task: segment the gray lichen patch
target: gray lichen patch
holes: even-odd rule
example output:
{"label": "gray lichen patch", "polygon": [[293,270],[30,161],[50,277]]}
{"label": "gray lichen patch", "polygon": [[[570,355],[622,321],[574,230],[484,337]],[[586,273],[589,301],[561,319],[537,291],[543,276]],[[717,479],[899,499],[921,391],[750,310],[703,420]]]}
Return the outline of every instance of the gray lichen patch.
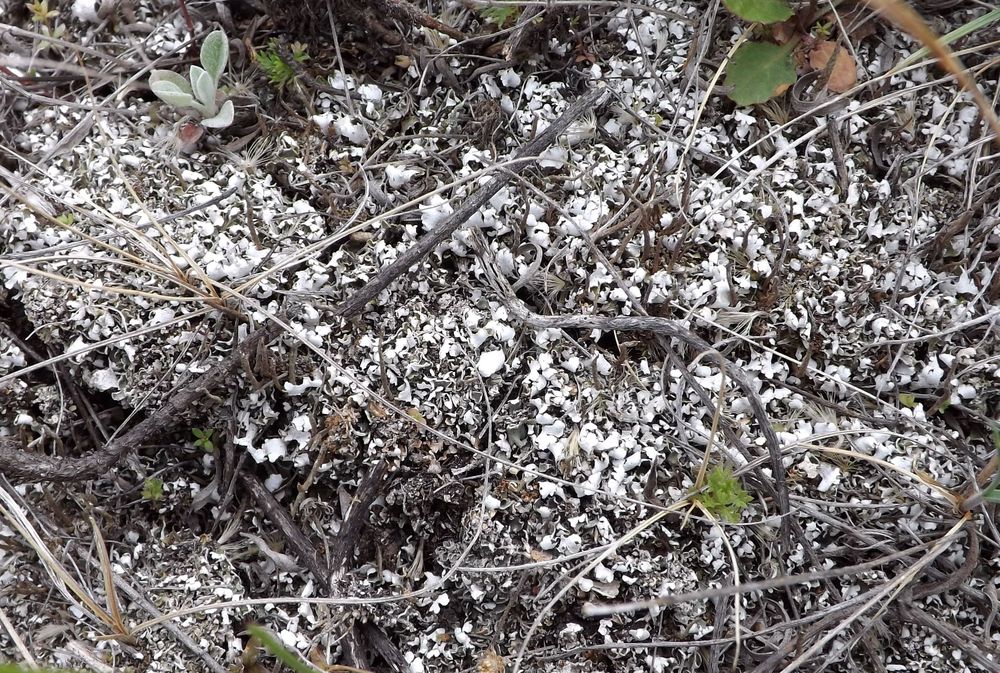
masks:
{"label": "gray lichen patch", "polygon": [[[248,61],[235,84],[251,83],[266,124],[244,137],[217,136],[191,153],[178,153],[171,138],[180,115],[137,94],[112,99],[87,129],[88,109],[23,101],[9,145],[40,165],[19,164],[23,196],[0,205],[1,297],[27,316],[19,336],[62,360],[93,409],[79,408],[48,369],[0,383],[0,433],[60,455],[84,449],[49,440],[90,420],[95,436],[111,436],[121,412],[147,413],[230,352],[252,329],[278,318],[288,326],[281,337],[239,366],[229,385],[173,433],[136,450],[109,475],[56,492],[24,491],[32,506],[63,512],[102,510],[113,564],[165,612],[217,600],[287,596],[304,602],[187,615],[177,624],[216,660],[235,666],[241,652],[240,619],[261,619],[292,649],[333,662],[351,625],[378,627],[415,673],[513,665],[523,647],[522,671],[677,670],[703,666],[706,655],[732,665],[734,628],[742,628],[744,657],[766,656],[809,623],[906,572],[904,563],[733,597],[703,599],[598,619],[583,617],[584,606],[637,601],[839,567],[937,539],[955,525],[955,511],[943,491],[960,491],[993,450],[988,433],[997,410],[997,214],[976,141],[976,114],[947,82],[918,90],[931,71],[923,67],[872,84],[827,118],[788,98],[756,109],[738,109],[703,88],[715,73],[696,48],[728,49],[732,23],[710,35],[701,6],[659,3],[567,10],[566,25],[588,26],[584,43],[551,38],[533,60],[471,76],[483,64],[455,47],[429,59],[399,57],[377,79],[346,49],[311,99],[276,98]],[[540,315],[656,315],[693,330],[749,378],[778,437],[797,531],[785,550],[776,505],[762,485],[775,478],[751,400],[702,353],[640,333],[525,327],[494,292],[466,232],[459,232],[347,321],[333,310],[468,199],[505,157],[551,123],[585,86],[609,86],[613,101],[585,116],[472,218],[518,298]],[[275,523],[228,481],[237,467],[255,474],[323,554],[344,533],[365,476],[384,461],[388,474],[333,582],[337,607],[308,604],[321,587]],[[11,529],[4,529],[0,587],[22,634],[59,629],[91,641],[93,626],[55,600],[50,609],[31,615],[23,602],[49,580]],[[869,621],[884,642],[888,666],[963,671],[965,655],[927,626],[884,627],[899,611]],[[985,553],[964,588],[919,601],[935,619],[976,632],[986,645],[996,556]],[[690,504],[701,467],[730,464],[751,500],[736,524],[716,524]],[[128,665],[165,672],[200,665],[170,634],[153,628],[131,649],[105,646]],[[150,22],[142,47],[152,59],[183,45],[187,30],[157,3],[138,2],[134,22]],[[859,68],[875,79],[909,42],[893,32],[893,40],[859,40]],[[864,634],[852,630],[829,645],[831,670],[863,670]],[[921,581],[955,575],[971,552],[955,540]],[[0,378],[31,364],[24,350],[0,330]],[[113,50],[128,51],[133,39],[110,23],[92,28]],[[162,482],[161,499],[140,496],[149,478]]]}

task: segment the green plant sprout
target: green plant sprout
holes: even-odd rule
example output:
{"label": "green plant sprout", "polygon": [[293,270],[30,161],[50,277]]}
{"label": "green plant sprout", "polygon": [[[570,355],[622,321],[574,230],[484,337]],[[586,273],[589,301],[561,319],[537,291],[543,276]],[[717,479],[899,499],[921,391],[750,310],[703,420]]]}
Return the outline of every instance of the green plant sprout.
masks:
{"label": "green plant sprout", "polygon": [[[267,76],[269,81],[281,90],[295,81],[297,76],[295,70],[280,56],[276,40],[271,40],[268,47],[259,51],[256,55],[257,64]],[[304,44],[297,42],[290,44],[292,59],[298,63],[303,63],[310,58]]]}
{"label": "green plant sprout", "polygon": [[144,482],[142,490],[142,499],[150,502],[157,502],[163,498],[163,481],[157,478],[147,478]]}
{"label": "green plant sprout", "polygon": [[738,478],[734,476],[731,469],[717,464],[707,475],[704,491],[693,498],[713,516],[728,522],[734,522],[739,521],[742,510],[750,504],[751,498],[742,487]]}
{"label": "green plant sprout", "polygon": [[59,12],[55,10],[50,10],[48,0],[35,0],[32,2],[26,3],[25,6],[31,14],[31,22],[38,24],[47,24],[50,18],[54,18],[58,16]]}
{"label": "green plant sprout", "polygon": [[208,428],[192,428],[192,432],[195,438],[194,446],[203,450],[208,453],[212,453],[216,450],[212,438],[215,430]]}
{"label": "green plant sprout", "polygon": [[[24,6],[29,10],[31,22],[38,26],[39,32],[47,38],[60,39],[65,35],[66,25],[53,21],[54,25],[50,25],[50,19],[57,19],[60,13],[56,10],[50,9],[49,0],[32,0]],[[40,39],[36,44],[34,50],[36,54],[42,52],[55,44],[46,39]]]}
{"label": "green plant sprout", "polygon": [[284,646],[272,632],[257,624],[248,624],[247,631],[263,645],[265,649],[269,652],[284,665],[296,673],[315,673],[319,670],[305,662],[301,657]]}
{"label": "green plant sprout", "polygon": [[216,30],[207,36],[201,48],[200,55],[201,66],[191,66],[189,75],[190,83],[181,75],[172,71],[156,69],[151,72],[149,83],[152,92],[163,101],[178,108],[192,108],[202,116],[201,125],[212,128],[223,128],[232,124],[234,117],[234,107],[232,101],[226,100],[219,105],[219,83],[228,63],[228,40],[224,31]]}
{"label": "green plant sprout", "polygon": [[484,7],[479,10],[480,14],[488,21],[494,23],[497,27],[502,28],[516,20],[520,13],[520,8],[515,5],[497,5]]}

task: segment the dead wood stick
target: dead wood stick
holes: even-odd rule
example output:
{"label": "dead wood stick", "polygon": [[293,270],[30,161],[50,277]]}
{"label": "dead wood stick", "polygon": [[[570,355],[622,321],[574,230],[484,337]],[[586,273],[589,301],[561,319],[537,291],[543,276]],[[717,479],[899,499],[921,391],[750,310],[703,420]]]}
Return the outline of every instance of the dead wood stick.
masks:
{"label": "dead wood stick", "polygon": [[[176,394],[162,407],[127,433],[95,452],[79,458],[59,458],[23,451],[14,438],[0,438],[0,473],[16,481],[25,482],[55,481],[59,482],[80,481],[95,477],[114,467],[127,453],[155,436],[162,436],[177,427],[178,419],[212,391],[222,385],[245,358],[253,354],[261,341],[268,342],[279,334],[280,326],[272,324],[252,334],[224,360]],[[426,235],[335,309],[335,314],[345,317],[353,317],[360,314],[366,304],[444,241],[482,207],[515,175],[519,173],[558,138],[578,116],[603,104],[611,94],[607,89],[598,89],[580,97],[543,131],[513,154],[512,165],[479,189],[444,222]]]}
{"label": "dead wood stick", "polygon": [[904,602],[897,607],[897,611],[904,620],[923,627],[938,634],[951,645],[962,652],[985,670],[994,673],[1000,673],[1000,666],[996,661],[1000,654],[1000,650],[990,644],[988,636],[976,638],[967,630],[957,628],[931,615],[926,611],[912,604]]}
{"label": "dead wood stick", "polygon": [[330,595],[331,585],[330,573],[327,564],[318,550],[305,536],[287,511],[256,476],[247,470],[239,472],[240,482],[266,517],[278,530],[287,541],[292,550],[301,560],[322,588],[326,595]]}
{"label": "dead wood stick", "polygon": [[347,569],[346,565],[357,548],[364,526],[368,521],[368,512],[373,502],[381,495],[386,495],[383,491],[385,477],[388,472],[388,463],[383,458],[364,476],[358,486],[336,539],[332,542],[330,550],[330,565],[335,577],[343,576]]}
{"label": "dead wood stick", "polygon": [[555,142],[574,120],[583,114],[604,104],[611,95],[607,89],[595,89],[577,99],[555,120],[532,140],[515,151],[510,165],[465,200],[449,218],[421,238],[394,261],[382,269],[357,292],[339,305],[333,312],[337,315],[350,318],[360,314],[366,304],[414,265],[428,255],[440,244],[446,240],[493,197],[514,175],[518,175],[529,165],[535,162],[537,156]]}
{"label": "dead wood stick", "polygon": [[154,441],[175,430],[180,422],[207,397],[226,382],[245,357],[254,354],[259,344],[269,342],[280,333],[280,327],[274,323],[252,333],[223,360],[170,397],[158,410],[127,432],[93,453],[76,458],[60,458],[23,450],[16,439],[9,437],[0,438],[0,474],[20,483],[84,481],[99,476],[112,468],[128,453],[144,443]]}
{"label": "dead wood stick", "polygon": [[[239,472],[239,479],[259,508],[287,541],[290,548],[302,561],[319,584],[323,593],[328,596],[332,595],[335,579],[343,577],[348,569],[346,564],[357,544],[371,504],[380,494],[388,468],[387,461],[381,460],[367,473],[360,483],[341,530],[331,546],[329,562],[323,559],[323,555],[299,528],[289,513],[251,472],[243,471]],[[369,644],[399,673],[406,670],[405,658],[378,627],[354,623],[343,639],[344,660],[349,666],[359,669],[370,668]]]}

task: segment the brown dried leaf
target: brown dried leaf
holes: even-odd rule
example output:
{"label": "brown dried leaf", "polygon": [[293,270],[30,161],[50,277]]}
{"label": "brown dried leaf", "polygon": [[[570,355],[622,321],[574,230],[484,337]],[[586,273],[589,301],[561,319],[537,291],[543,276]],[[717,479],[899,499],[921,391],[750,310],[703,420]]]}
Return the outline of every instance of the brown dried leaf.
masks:
{"label": "brown dried leaf", "polygon": [[773,40],[780,44],[785,44],[798,34],[799,30],[797,22],[793,16],[793,18],[783,22],[775,24],[771,26]]}
{"label": "brown dried leaf", "polygon": [[851,89],[857,82],[857,66],[853,58],[846,49],[838,46],[833,42],[826,40],[821,40],[816,42],[810,53],[809,61],[810,65],[814,70],[825,71],[828,67],[831,60],[835,58],[827,84],[828,89],[837,93],[842,93]]}

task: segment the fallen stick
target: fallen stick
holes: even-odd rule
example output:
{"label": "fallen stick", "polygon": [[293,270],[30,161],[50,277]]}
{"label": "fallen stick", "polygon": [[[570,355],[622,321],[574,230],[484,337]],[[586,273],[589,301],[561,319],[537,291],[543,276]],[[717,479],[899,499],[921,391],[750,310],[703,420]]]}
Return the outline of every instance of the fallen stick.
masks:
{"label": "fallen stick", "polygon": [[664,336],[693,347],[712,361],[732,379],[746,396],[755,417],[761,426],[769,456],[779,513],[782,518],[782,532],[785,549],[790,552],[791,529],[789,496],[780,444],[774,430],[768,421],[764,406],[745,371],[730,362],[710,345],[679,322],[665,318],[646,316],[552,315],[542,315],[532,312],[523,301],[516,297],[512,288],[496,265],[488,244],[481,230],[475,230],[472,243],[486,271],[486,280],[514,319],[534,329],[568,329],[612,331],[645,331]]}
{"label": "fallen stick", "polygon": [[224,359],[173,395],[157,410],[133,428],[96,451],[80,457],[54,457],[21,449],[15,437],[0,437],[0,473],[12,480],[22,483],[49,482],[76,482],[90,479],[105,473],[112,468],[126,455],[135,448],[172,432],[202,401],[225,383],[242,363],[242,358],[253,356],[259,344],[269,342],[280,333],[280,326],[273,324],[254,331]]}

